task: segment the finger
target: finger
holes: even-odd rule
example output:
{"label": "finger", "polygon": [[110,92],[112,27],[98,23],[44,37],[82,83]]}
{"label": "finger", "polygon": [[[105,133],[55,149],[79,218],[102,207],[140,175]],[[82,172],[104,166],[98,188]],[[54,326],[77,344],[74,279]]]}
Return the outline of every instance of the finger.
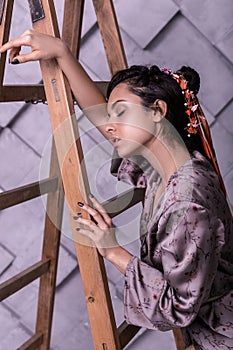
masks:
{"label": "finger", "polygon": [[19,55],[21,48],[22,47],[16,47],[18,48],[14,48],[10,50],[9,56],[9,60],[10,62],[13,61],[16,56]]}
{"label": "finger", "polygon": [[85,204],[78,202],[78,205],[82,207],[82,209],[86,210],[88,214],[90,214],[101,228],[107,228],[108,226],[108,225],[105,221],[100,213],[96,210],[92,208],[86,204]]}
{"label": "finger", "polygon": [[30,46],[30,41],[28,37],[29,36],[21,36],[19,37],[11,40],[4,44],[0,49],[0,53],[2,53],[10,49],[19,47],[24,46]]}
{"label": "finger", "polygon": [[[88,229],[81,228],[77,228],[78,235],[81,235],[86,237],[90,239],[92,243],[91,244],[92,246],[96,246],[95,240],[95,236],[94,232]],[[89,244],[91,243],[89,242],[88,242]]]}
{"label": "finger", "polygon": [[[84,225],[90,229],[92,230],[97,226],[90,220],[79,217],[77,218],[76,216],[75,220],[77,220],[78,225]],[[80,229],[80,226],[79,227]]]}
{"label": "finger", "polygon": [[110,217],[104,208],[91,193],[89,196],[89,197],[92,202],[94,206],[103,217],[105,222],[110,226],[111,226],[112,222],[112,221]]}
{"label": "finger", "polygon": [[17,60],[18,62],[16,63],[24,63],[30,61],[37,61],[39,57],[39,52],[35,50],[30,53],[25,54],[17,55],[13,57],[13,60],[11,60],[11,63]]}
{"label": "finger", "polygon": [[116,240],[114,235],[107,231],[105,232],[98,227],[96,226],[91,229],[81,228],[77,228],[78,233],[91,239],[91,240],[95,245],[98,249],[114,247],[118,246],[118,244]]}
{"label": "finger", "polygon": [[74,239],[78,242],[89,246],[96,246],[95,242],[94,241],[94,235],[93,231],[92,231],[88,229],[81,228],[77,228],[76,231],[77,231],[77,235],[78,236],[74,235]]}
{"label": "finger", "polygon": [[13,48],[13,46],[11,42],[10,41],[1,46],[0,51],[0,53],[2,53],[8,50],[9,49]]}

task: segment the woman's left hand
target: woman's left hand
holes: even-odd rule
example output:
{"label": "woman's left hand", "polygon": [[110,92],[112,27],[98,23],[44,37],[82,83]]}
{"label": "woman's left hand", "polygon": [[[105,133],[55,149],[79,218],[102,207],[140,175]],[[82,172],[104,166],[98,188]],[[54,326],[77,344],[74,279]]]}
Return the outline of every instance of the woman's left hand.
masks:
{"label": "woman's left hand", "polygon": [[103,207],[96,199],[96,198],[90,195],[90,200],[92,201],[94,208],[93,208],[86,204],[78,202],[78,205],[90,215],[93,217],[94,221],[82,218],[82,216],[74,217],[75,220],[77,220],[77,229],[79,233],[88,236],[94,243],[99,252],[103,257],[108,258],[108,253],[113,249],[111,248],[119,247],[115,235],[115,229],[111,219]]}

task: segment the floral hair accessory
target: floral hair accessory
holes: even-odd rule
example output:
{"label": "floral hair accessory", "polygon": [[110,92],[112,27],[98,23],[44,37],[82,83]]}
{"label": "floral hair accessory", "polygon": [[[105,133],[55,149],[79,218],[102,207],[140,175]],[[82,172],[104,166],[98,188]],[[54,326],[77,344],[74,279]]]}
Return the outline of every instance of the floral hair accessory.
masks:
{"label": "floral hair accessory", "polygon": [[166,69],[168,68],[164,67],[160,70],[164,73],[170,75],[172,74],[172,70],[170,69]]}
{"label": "floral hair accessory", "polygon": [[188,133],[188,138],[192,134],[196,134],[197,132],[203,117],[205,120],[203,112],[200,113],[199,104],[193,92],[189,90],[188,85],[188,83],[182,74],[174,73],[173,73],[171,69],[164,68],[166,67],[162,68],[162,72],[173,77],[181,87],[185,102],[184,105],[186,109],[186,113],[189,119],[189,123],[188,121],[187,126],[185,129]]}
{"label": "floral hair accessory", "polygon": [[194,92],[189,90],[188,86],[188,82],[185,78],[182,72],[178,73],[173,73],[170,69],[164,68],[161,70],[166,74],[171,75],[172,78],[176,80],[180,87],[181,87],[184,98],[186,110],[185,112],[189,119],[186,129],[188,133],[188,138],[192,134],[196,134],[198,133],[201,139],[203,146],[205,152],[207,157],[211,162],[219,178],[220,184],[226,196],[226,191],[225,187],[219,168],[216,157],[210,132],[209,126],[204,114],[197,97]]}

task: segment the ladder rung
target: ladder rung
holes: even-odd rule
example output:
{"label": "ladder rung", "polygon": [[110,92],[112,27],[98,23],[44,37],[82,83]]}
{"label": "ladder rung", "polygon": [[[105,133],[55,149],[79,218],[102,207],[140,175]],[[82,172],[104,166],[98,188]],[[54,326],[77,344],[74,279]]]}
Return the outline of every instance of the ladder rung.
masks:
{"label": "ladder rung", "polygon": [[4,282],[0,284],[0,301],[1,301],[18,291],[48,271],[50,266],[50,259],[48,259],[44,261],[40,261],[31,266],[18,274]]}
{"label": "ladder rung", "polygon": [[[27,85],[6,85],[1,87],[0,90],[0,102],[8,102],[25,101],[30,102],[36,101],[34,102],[41,101],[45,101],[46,99],[44,88],[44,84],[29,85],[31,84]],[[108,82],[102,81],[97,81],[99,82],[95,82],[95,83],[100,90],[101,91],[105,94],[107,88]]]}
{"label": "ladder rung", "polygon": [[128,324],[124,321],[118,328],[118,331],[121,348],[123,349],[137,333],[141,328],[140,327]]}
{"label": "ladder rung", "polygon": [[117,196],[113,197],[102,204],[109,215],[112,218],[118,215],[143,200],[145,191],[146,190],[142,188],[139,188],[135,189],[128,190]]}
{"label": "ladder rung", "polygon": [[34,350],[39,349],[39,347],[43,342],[43,334],[36,334],[33,336],[21,346],[16,350]]}
{"label": "ladder rung", "polygon": [[18,204],[37,197],[50,192],[55,192],[57,188],[58,183],[57,178],[49,178],[38,182],[32,183],[21,187],[0,193],[0,210],[5,209]]}
{"label": "ladder rung", "polygon": [[1,87],[0,90],[0,102],[14,102],[25,101],[41,101],[46,99],[45,96],[44,88],[43,84],[32,85],[28,84],[30,85],[6,85]]}

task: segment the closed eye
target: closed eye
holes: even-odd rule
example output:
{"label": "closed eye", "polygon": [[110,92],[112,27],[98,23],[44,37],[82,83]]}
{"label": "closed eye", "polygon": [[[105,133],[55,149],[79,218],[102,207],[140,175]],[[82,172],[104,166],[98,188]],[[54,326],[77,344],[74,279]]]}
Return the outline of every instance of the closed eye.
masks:
{"label": "closed eye", "polygon": [[[112,113],[113,111],[113,116],[118,117],[119,117],[124,114],[124,113],[127,109],[126,105],[125,104],[126,101],[124,100],[118,100],[113,103],[112,102],[111,109]],[[108,111],[108,116],[110,119],[111,115]]]}
{"label": "closed eye", "polygon": [[115,117],[119,117],[125,113],[126,109],[124,109],[115,115],[117,116]]}
{"label": "closed eye", "polygon": [[117,113],[113,113],[112,115],[108,113],[107,114],[108,119],[109,118],[113,116],[114,117],[119,117],[123,115],[125,113],[126,109],[123,109],[123,110]]}

